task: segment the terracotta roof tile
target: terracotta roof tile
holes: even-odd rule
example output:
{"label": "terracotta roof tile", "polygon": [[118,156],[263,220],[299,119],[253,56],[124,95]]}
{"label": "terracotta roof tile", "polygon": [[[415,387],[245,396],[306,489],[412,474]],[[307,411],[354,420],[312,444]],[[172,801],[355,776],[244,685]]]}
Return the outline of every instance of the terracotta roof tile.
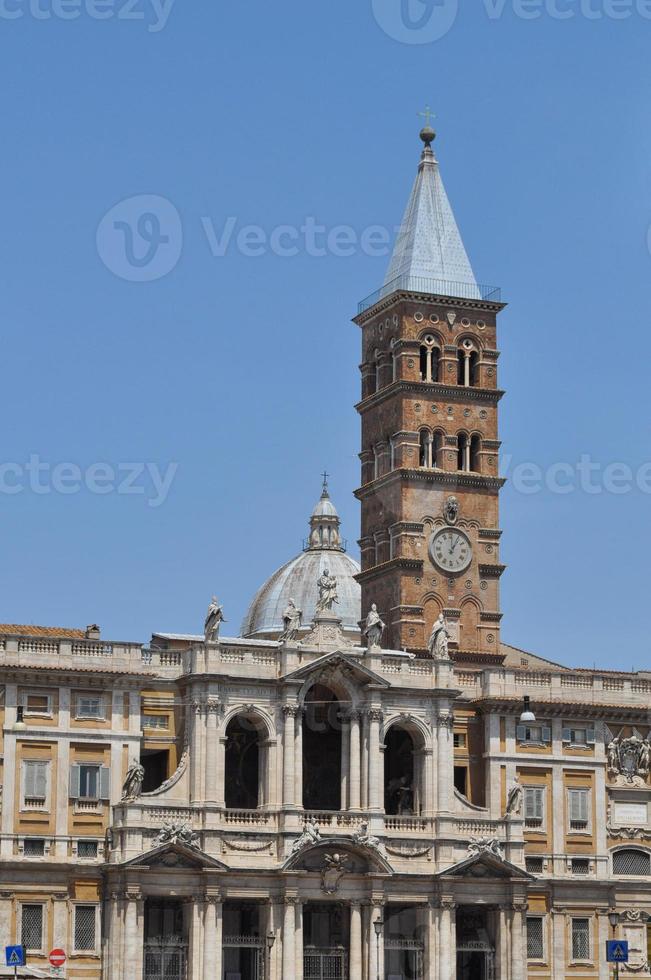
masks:
{"label": "terracotta roof tile", "polygon": [[62,638],[84,639],[86,636],[86,631],[81,629],[73,629],[32,625],[0,624],[0,634],[35,636],[42,636]]}

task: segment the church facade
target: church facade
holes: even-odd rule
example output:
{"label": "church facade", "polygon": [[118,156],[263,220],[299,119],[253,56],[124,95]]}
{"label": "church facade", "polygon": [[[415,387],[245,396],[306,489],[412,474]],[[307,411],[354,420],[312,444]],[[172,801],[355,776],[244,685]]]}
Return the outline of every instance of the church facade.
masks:
{"label": "church facade", "polygon": [[[451,209],[426,127],[418,171],[385,284],[360,305],[355,321],[361,333],[361,565],[347,554],[327,482],[311,515],[306,547],[271,576],[253,598],[237,638],[224,635],[222,606],[213,598],[201,635],[153,633],[149,644],[104,641],[98,629],[0,626],[2,808],[0,830],[0,942],[24,945],[28,964],[18,975],[98,980],[429,980],[607,980],[606,939],[628,940],[631,958],[620,975],[651,978],[650,672],[577,671],[508,645],[500,636],[499,407],[497,318],[503,308],[498,291],[477,284]],[[65,965],[50,968],[48,955],[54,947],[65,951]]]}

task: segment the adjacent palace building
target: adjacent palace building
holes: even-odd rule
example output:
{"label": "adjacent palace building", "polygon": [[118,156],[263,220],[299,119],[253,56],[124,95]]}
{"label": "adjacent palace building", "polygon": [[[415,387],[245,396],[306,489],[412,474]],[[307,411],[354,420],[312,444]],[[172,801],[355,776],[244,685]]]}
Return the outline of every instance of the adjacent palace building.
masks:
{"label": "adjacent palace building", "polygon": [[[607,980],[606,939],[629,940],[631,957],[620,976],[651,977],[649,946],[651,906],[650,673],[568,669],[501,641],[498,408],[500,400],[496,322],[503,305],[498,291],[477,284],[457,229],[426,127],[422,157],[385,283],[360,306],[355,321],[361,334],[361,566],[347,555],[327,483],[312,514],[306,549],[273,574],[254,597],[238,637],[220,636],[221,608],[212,601],[203,636],[154,633],[149,644],[107,641],[95,625],[82,630],[8,625],[0,626],[1,763],[0,942],[25,946],[27,963],[18,976],[65,976],[77,980],[322,980]],[[64,964],[51,968],[49,953],[64,950]]]}

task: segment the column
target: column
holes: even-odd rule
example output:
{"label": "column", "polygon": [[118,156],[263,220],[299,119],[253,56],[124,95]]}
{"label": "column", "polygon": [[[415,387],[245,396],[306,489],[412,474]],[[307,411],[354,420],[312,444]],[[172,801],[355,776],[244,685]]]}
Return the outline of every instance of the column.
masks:
{"label": "column", "polygon": [[362,916],[361,903],[356,900],[352,900],[350,906],[350,963],[349,974],[351,978],[357,978],[361,980],[363,973],[362,938]]}
{"label": "column", "polygon": [[303,733],[302,712],[299,708],[295,723],[294,757],[295,779],[294,803],[301,809],[303,805]]}
{"label": "column", "polygon": [[509,974],[509,915],[508,910],[504,907],[499,907],[498,929],[498,933],[496,941],[496,976],[508,978]]}
{"label": "column", "polygon": [[382,711],[373,707],[368,713],[369,720],[368,777],[369,809],[377,811],[382,809],[380,792],[382,788],[383,781],[380,774],[380,723],[382,719]]}
{"label": "column", "polygon": [[341,739],[341,779],[340,810],[348,810],[350,805],[350,716],[348,713],[342,720]]}
{"label": "column", "polygon": [[511,976],[510,980],[526,980],[526,962],[524,938],[525,922],[525,916],[527,909],[526,903],[518,903],[513,904],[511,918]]}
{"label": "column", "polygon": [[565,948],[566,942],[566,918],[565,913],[552,909],[552,950],[551,954],[552,966],[552,974],[553,980],[564,980],[565,976],[565,972],[566,952]]}
{"label": "column", "polygon": [[195,700],[189,705],[191,732],[189,745],[190,761],[190,801],[194,802],[199,800],[201,796],[200,788],[201,780],[201,758],[200,739],[201,717],[201,703]]}
{"label": "column", "polygon": [[443,900],[440,905],[439,912],[439,968],[438,977],[456,980],[456,907],[453,901]]}
{"label": "column", "polygon": [[203,951],[203,971],[202,976],[209,980],[209,978],[221,978],[222,974],[222,907],[220,895],[212,894],[205,897],[204,908]]}
{"label": "column", "polygon": [[362,714],[361,749],[361,810],[367,810],[369,805],[368,796],[368,756],[369,726],[368,715],[365,710]]}
{"label": "column", "polygon": [[295,951],[296,973],[296,980],[303,980],[304,961],[303,952],[304,948],[303,929],[303,904],[297,901],[295,908]]}
{"label": "column", "polygon": [[350,734],[349,741],[350,745],[349,784],[349,809],[358,811],[361,807],[360,762],[361,745],[360,744],[360,715],[359,711],[352,711],[350,715]]}
{"label": "column", "polygon": [[225,809],[225,759],[226,747],[228,739],[225,735],[217,736],[216,772],[217,776],[216,803],[219,808]]}
{"label": "column", "polygon": [[206,737],[206,786],[205,799],[207,803],[217,804],[217,781],[218,771],[217,767],[218,743],[217,727],[219,703],[213,699],[208,702],[207,706]]}
{"label": "column", "polygon": [[283,707],[284,723],[283,759],[283,803],[286,808],[294,805],[295,785],[295,718],[298,710],[296,705],[286,705]]}
{"label": "column", "polygon": [[438,731],[437,733],[438,777],[437,810],[443,812],[449,812],[451,808],[451,780],[453,764],[453,758],[451,750],[452,739],[450,734],[453,724],[453,716],[447,711],[439,713],[437,720]]}
{"label": "column", "polygon": [[[204,945],[204,938],[203,934],[205,902],[198,897],[191,901],[190,908],[189,939],[189,959],[188,980],[202,980],[203,976],[202,965]],[[136,980],[140,974],[134,974],[134,980]]]}
{"label": "column", "polygon": [[[284,904],[281,904],[282,899],[272,898],[269,908],[269,918],[268,931],[272,931],[275,937],[275,941],[270,954],[267,952],[269,959],[268,974],[266,980],[282,980],[282,963],[283,945],[281,939],[283,927]],[[217,980],[222,980],[218,976]]]}
{"label": "column", "polygon": [[282,980],[296,980],[296,944],[295,940],[296,918],[296,906],[297,900],[294,898],[285,898],[285,903],[282,942]]}
{"label": "column", "polygon": [[143,909],[144,903],[139,891],[127,891],[125,896],[124,927],[124,952],[122,965],[125,976],[136,978],[142,976],[143,943]]}
{"label": "column", "polygon": [[423,749],[421,753],[421,773],[422,777],[421,784],[421,812],[423,816],[432,816],[434,813],[433,788],[433,780],[432,767],[433,753],[431,749]]}
{"label": "column", "polygon": [[433,980],[437,975],[436,969],[438,950],[438,908],[434,902],[429,902],[426,908],[426,925],[425,976]]}

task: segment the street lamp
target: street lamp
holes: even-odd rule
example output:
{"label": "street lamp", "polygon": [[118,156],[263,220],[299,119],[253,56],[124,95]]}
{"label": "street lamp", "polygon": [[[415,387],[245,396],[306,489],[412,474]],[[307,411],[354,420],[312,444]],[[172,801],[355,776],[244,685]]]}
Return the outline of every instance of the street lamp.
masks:
{"label": "street lamp", "polygon": [[16,709],[16,719],[12,727],[13,731],[22,731],[27,729],[27,725],[24,721],[24,707],[20,704]]}
{"label": "street lamp", "polygon": [[377,980],[380,980],[380,970],[381,966],[380,961],[380,938],[382,934],[384,926],[384,922],[382,918],[378,918],[373,923],[375,931],[376,939],[377,976]]}
{"label": "street lamp", "polygon": [[[608,913],[608,918],[613,931],[613,939],[616,939],[616,930],[620,920],[620,916],[618,912],[613,910]],[[617,962],[615,965],[615,980],[619,980],[619,965]]]}
{"label": "street lamp", "polygon": [[275,941],[275,935],[273,931],[269,931],[266,936],[267,960],[267,976],[270,977],[271,975],[271,952],[273,948]]}

